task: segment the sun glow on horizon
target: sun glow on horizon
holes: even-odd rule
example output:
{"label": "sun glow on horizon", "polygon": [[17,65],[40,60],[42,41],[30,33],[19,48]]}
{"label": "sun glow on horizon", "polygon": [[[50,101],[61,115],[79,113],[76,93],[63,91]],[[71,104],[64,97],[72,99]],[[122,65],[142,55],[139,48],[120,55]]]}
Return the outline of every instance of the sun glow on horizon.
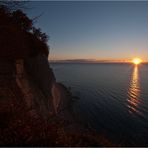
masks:
{"label": "sun glow on horizon", "polygon": [[142,61],[140,58],[135,58],[132,60],[132,64],[133,63],[136,65],[140,64]]}

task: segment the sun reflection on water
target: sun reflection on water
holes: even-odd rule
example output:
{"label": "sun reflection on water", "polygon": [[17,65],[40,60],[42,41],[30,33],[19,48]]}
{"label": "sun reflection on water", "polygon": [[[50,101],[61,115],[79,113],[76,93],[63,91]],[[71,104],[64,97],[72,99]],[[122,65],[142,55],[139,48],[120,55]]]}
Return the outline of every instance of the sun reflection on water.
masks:
{"label": "sun reflection on water", "polygon": [[128,92],[128,104],[129,112],[132,113],[138,112],[137,108],[139,103],[139,99],[140,91],[139,78],[138,67],[139,66],[135,65],[132,75],[130,84]]}

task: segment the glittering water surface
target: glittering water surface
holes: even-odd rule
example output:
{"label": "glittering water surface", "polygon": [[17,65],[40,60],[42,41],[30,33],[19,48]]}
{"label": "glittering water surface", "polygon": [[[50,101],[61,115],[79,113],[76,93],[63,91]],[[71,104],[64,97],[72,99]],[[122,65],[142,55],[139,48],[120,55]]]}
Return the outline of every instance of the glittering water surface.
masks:
{"label": "glittering water surface", "polygon": [[136,66],[132,64],[51,64],[57,79],[57,81],[61,82],[71,89],[74,95],[81,97],[74,105],[74,111],[79,119],[93,129],[97,131],[106,135],[110,138],[115,142],[120,144],[125,143],[128,145],[139,145],[143,146],[148,145],[148,82],[148,64],[143,64]]}

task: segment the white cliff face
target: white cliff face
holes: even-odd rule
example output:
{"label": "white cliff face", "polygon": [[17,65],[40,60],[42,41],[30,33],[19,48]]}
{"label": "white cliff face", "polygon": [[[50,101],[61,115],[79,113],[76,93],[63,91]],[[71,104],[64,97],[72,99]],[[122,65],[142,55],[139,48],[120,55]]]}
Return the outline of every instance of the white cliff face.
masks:
{"label": "white cliff face", "polygon": [[53,98],[47,98],[47,97],[43,95],[42,91],[33,83],[29,80],[27,73],[25,72],[24,65],[24,61],[22,60],[17,60],[16,63],[16,80],[17,84],[22,92],[24,96],[24,99],[28,108],[29,112],[35,116],[41,115],[44,118],[48,118],[50,114],[52,114],[53,110],[52,112],[53,109],[49,109],[48,106],[49,101],[47,101],[47,105],[46,102],[43,100],[47,100],[51,99]]}
{"label": "white cliff face", "polygon": [[24,76],[25,75],[24,66],[24,60],[23,59],[19,59],[15,61],[17,62],[15,64],[16,68],[16,76],[20,78]]}
{"label": "white cliff face", "polygon": [[[37,56],[39,57],[31,58],[26,60],[20,59],[16,60],[16,80],[17,84],[21,90],[24,95],[24,99],[27,105],[29,110],[34,113],[32,114],[41,114],[45,117],[43,118],[48,118],[50,114],[56,114],[60,112],[67,107],[70,103],[70,96],[69,96],[66,88],[62,85],[56,82],[55,79],[54,75],[51,68],[49,66],[47,58],[43,56]],[[38,111],[38,112],[35,111],[39,110]]]}
{"label": "white cliff face", "polygon": [[49,66],[48,60],[46,56],[42,55],[39,55],[39,56],[31,58],[26,59],[25,62],[25,67],[26,71],[31,78],[42,91],[43,91],[44,95],[49,96],[51,95],[51,91],[52,83],[55,82],[55,78],[51,68]]}
{"label": "white cliff face", "polygon": [[62,101],[62,96],[61,89],[60,89],[58,84],[56,82],[54,83],[53,83],[51,91],[53,99],[53,103],[54,107],[56,113],[58,113],[58,109],[61,99]]}
{"label": "white cliff face", "polygon": [[58,83],[54,82],[56,83],[53,83],[51,91],[53,99],[54,108],[56,113],[57,113],[61,112],[65,110],[70,106],[71,100],[70,100],[72,96],[71,97],[68,91],[62,84]]}
{"label": "white cliff face", "polygon": [[48,60],[46,56],[42,55],[39,55],[39,56],[31,58],[26,59],[25,62],[25,69],[29,77],[33,82],[40,90],[45,97],[44,101],[46,105],[50,111],[54,112],[53,101],[51,93],[51,90],[52,84],[55,80],[55,78],[51,68],[49,66]]}

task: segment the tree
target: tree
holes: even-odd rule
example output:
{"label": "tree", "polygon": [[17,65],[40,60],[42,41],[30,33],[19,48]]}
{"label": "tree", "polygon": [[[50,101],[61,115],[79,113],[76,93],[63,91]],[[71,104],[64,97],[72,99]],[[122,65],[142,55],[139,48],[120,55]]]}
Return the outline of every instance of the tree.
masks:
{"label": "tree", "polygon": [[36,29],[38,28],[33,27],[32,30],[34,35],[39,39],[45,43],[48,41],[48,36],[44,33],[42,33],[40,28]]}
{"label": "tree", "polygon": [[34,25],[33,22],[34,24],[34,19],[31,19],[20,9],[25,7],[24,6],[25,2],[24,1],[4,0],[6,1],[2,0],[4,1],[0,1],[0,11],[3,11],[3,13],[7,13],[7,18],[8,16],[11,21],[12,19],[11,23],[15,24],[20,28],[23,30],[27,31],[28,32],[32,32],[35,37],[36,37],[45,43],[47,43],[48,39],[48,35],[47,37],[46,33],[43,33],[40,28],[37,28],[32,25]]}
{"label": "tree", "polygon": [[26,31],[30,31],[32,28],[32,24],[33,26],[32,20],[27,17],[25,13],[24,13],[19,9],[17,10],[12,12],[12,18],[17,25],[22,29]]}
{"label": "tree", "polygon": [[[33,23],[33,19],[31,19],[20,9],[19,9],[12,11],[11,12],[7,6],[7,5],[11,6],[8,3],[8,1],[0,1],[0,31],[3,32],[4,35],[0,34],[0,45],[2,50],[5,49],[13,50],[12,51],[8,53],[13,53],[14,56],[16,52],[17,53],[21,53],[25,52],[29,54],[27,55],[35,56],[39,54],[43,54],[47,56],[48,56],[49,50],[49,48],[47,44],[48,38],[48,36],[44,33],[42,32],[40,28],[36,28]],[[9,40],[9,42],[12,42],[11,47],[6,43],[7,41],[5,40]],[[17,40],[21,40],[21,42],[17,42]]]}

